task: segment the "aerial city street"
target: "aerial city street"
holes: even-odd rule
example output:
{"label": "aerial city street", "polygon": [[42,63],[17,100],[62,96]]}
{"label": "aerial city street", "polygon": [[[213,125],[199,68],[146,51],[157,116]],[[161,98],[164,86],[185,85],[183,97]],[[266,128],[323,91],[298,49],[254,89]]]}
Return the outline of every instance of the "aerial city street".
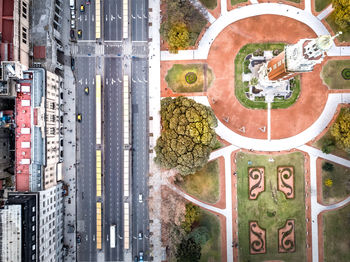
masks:
{"label": "aerial city street", "polygon": [[264,261],[349,262],[350,256],[350,1],[342,0],[50,0],[0,0],[0,261],[79,262],[142,261],[173,262],[259,262]]}

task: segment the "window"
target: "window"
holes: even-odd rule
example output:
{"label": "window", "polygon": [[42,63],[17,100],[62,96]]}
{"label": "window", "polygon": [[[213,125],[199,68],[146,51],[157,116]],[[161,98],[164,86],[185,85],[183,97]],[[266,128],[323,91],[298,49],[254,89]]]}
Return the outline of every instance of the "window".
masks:
{"label": "window", "polygon": [[35,212],[35,207],[33,205],[32,210],[32,212]]}
{"label": "window", "polygon": [[36,244],[32,245],[32,250],[34,251],[36,247],[35,246],[35,245]]}
{"label": "window", "polygon": [[23,0],[22,3],[22,17],[26,19],[27,19],[27,2],[26,4]]}
{"label": "window", "polygon": [[35,229],[35,225],[32,226],[32,230],[34,233]]}
{"label": "window", "polygon": [[24,27],[22,27],[22,42],[25,44],[27,44],[27,39],[28,41],[27,36],[27,32],[28,30]]}
{"label": "window", "polygon": [[277,68],[277,64],[274,64],[273,67],[273,69],[276,69]]}

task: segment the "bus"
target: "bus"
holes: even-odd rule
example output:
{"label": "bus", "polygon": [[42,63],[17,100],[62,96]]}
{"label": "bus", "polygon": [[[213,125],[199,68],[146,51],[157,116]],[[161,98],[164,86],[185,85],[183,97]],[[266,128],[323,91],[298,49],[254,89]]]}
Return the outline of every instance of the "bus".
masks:
{"label": "bus", "polygon": [[101,202],[97,202],[96,205],[96,236],[96,248],[99,250],[103,249],[102,248],[102,213],[102,204]]}
{"label": "bus", "polygon": [[101,145],[101,112],[102,108],[101,103],[101,75],[96,75],[96,143],[97,145]]}
{"label": "bus", "polygon": [[110,228],[110,246],[111,248],[115,248],[116,232],[116,225],[111,225]]}

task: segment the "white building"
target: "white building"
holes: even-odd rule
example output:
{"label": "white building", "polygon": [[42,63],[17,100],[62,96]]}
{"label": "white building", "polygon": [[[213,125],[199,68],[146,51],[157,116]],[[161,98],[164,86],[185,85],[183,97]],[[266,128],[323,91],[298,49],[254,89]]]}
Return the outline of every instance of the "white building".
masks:
{"label": "white building", "polygon": [[57,185],[43,191],[39,191],[39,259],[40,262],[51,262],[55,261],[58,262],[63,261],[63,193],[62,183],[58,183]]}
{"label": "white building", "polygon": [[0,230],[0,253],[1,251],[0,261],[13,262],[22,262],[22,228],[21,209],[21,205],[7,205],[2,209],[0,211],[0,225],[1,223]]}

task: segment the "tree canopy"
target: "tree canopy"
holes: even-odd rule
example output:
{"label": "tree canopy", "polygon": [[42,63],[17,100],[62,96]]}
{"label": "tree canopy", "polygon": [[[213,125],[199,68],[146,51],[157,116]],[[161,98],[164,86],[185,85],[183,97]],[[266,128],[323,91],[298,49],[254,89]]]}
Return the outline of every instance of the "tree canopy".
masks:
{"label": "tree canopy", "polygon": [[182,262],[197,262],[200,260],[201,254],[201,248],[200,244],[197,244],[192,238],[186,239],[184,238],[178,247],[176,257],[177,257],[177,261]]}
{"label": "tree canopy", "polygon": [[187,28],[185,24],[183,23],[180,23],[173,25],[168,33],[168,38],[170,50],[172,52],[177,53],[178,50],[187,48],[189,45],[189,33]]}
{"label": "tree canopy", "polygon": [[162,130],[161,135],[158,139],[155,149],[156,153],[155,162],[164,168],[170,169],[175,168],[180,174],[185,175],[192,174],[199,170],[208,162],[209,156],[217,141],[214,128],[217,126],[217,120],[211,108],[195,102],[194,100],[183,97],[178,97],[174,99],[170,98],[166,98],[161,101],[161,118]]}
{"label": "tree canopy", "polygon": [[335,21],[341,28],[345,30],[349,30],[350,28],[350,1],[348,0],[332,0],[332,5],[334,9]]}
{"label": "tree canopy", "polygon": [[350,108],[344,108],[346,109],[342,110],[339,116],[336,121],[333,125],[331,129],[331,133],[334,138],[335,138],[337,146],[344,150],[348,152],[350,152]]}
{"label": "tree canopy", "polygon": [[166,0],[166,11],[165,18],[161,26],[160,32],[163,38],[168,42],[171,52],[177,53],[178,50],[186,48],[189,46],[194,45],[200,33],[207,22],[206,18],[187,0]]}
{"label": "tree canopy", "polygon": [[182,223],[182,227],[185,231],[187,233],[191,232],[193,223],[197,222],[199,218],[200,213],[200,209],[198,206],[191,204],[193,203],[188,203],[187,205],[186,203],[186,208],[185,219]]}

